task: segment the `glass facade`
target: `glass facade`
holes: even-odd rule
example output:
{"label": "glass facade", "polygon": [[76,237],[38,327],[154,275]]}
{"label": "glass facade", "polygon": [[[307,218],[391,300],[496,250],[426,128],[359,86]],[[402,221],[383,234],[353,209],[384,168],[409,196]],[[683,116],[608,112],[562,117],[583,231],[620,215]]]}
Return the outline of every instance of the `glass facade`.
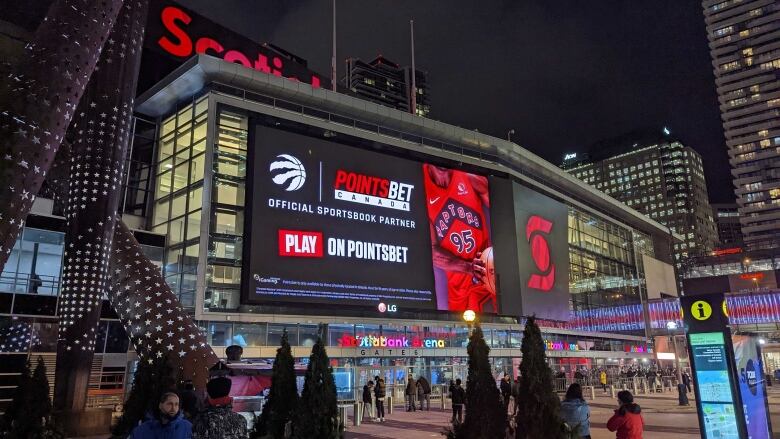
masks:
{"label": "glass facade", "polygon": [[[279,346],[283,332],[287,329],[289,342],[293,346],[313,346],[318,335],[319,326],[309,324],[255,322],[253,323],[235,323],[211,321],[200,325],[207,330],[208,342],[214,346],[227,346],[234,344],[246,347]],[[464,325],[444,325],[438,326],[391,324],[374,325],[358,324],[328,324],[326,328],[325,341],[329,347],[347,347],[344,340],[367,337],[409,338],[410,344],[413,339],[442,341],[444,346],[438,345],[433,348],[466,348],[468,341],[468,327]],[[572,351],[594,350],[598,351],[631,352],[631,348],[644,347],[644,343],[639,342],[629,343],[622,340],[577,335],[542,333],[551,350]],[[484,325],[483,330],[486,343],[492,348],[507,349],[520,349],[522,341],[522,330],[521,326],[507,327]]]}
{"label": "glass facade", "polygon": [[152,231],[167,235],[167,244],[163,266],[163,273],[168,284],[185,307],[194,307],[201,226],[204,172],[206,159],[207,116],[208,100],[202,97],[161,122],[157,158],[154,201],[152,216]]}
{"label": "glass facade", "polygon": [[248,120],[247,116],[235,112],[221,109],[218,113],[213,157],[212,192],[210,207],[205,299],[204,307],[214,309],[234,309],[238,307],[240,296],[245,197],[246,187]]}
{"label": "glass facade", "polygon": [[9,259],[0,275],[0,291],[5,292],[51,295],[59,295],[60,279],[64,242],[64,233],[53,231],[30,228],[26,227],[10,253]]}
{"label": "glass facade", "polygon": [[569,213],[569,238],[570,272],[569,289],[571,293],[572,311],[590,310],[598,308],[642,303],[641,259],[636,257],[634,239],[636,235],[641,246],[640,251],[652,254],[652,244],[649,238],[629,229],[615,225],[587,213],[570,208]]}

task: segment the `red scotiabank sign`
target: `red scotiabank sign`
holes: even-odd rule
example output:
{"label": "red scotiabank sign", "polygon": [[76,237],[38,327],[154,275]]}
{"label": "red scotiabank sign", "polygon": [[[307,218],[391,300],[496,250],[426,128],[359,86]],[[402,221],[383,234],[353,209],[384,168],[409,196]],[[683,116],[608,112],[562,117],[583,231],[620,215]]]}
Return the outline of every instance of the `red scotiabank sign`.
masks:
{"label": "red scotiabank sign", "polygon": [[266,45],[257,43],[242,35],[223,27],[172,2],[163,0],[153,2],[150,8],[149,25],[145,46],[184,61],[195,54],[206,54],[222,58],[226,61],[240,64],[273,75],[311,84],[316,89],[323,85],[320,76],[307,68],[304,61]]}

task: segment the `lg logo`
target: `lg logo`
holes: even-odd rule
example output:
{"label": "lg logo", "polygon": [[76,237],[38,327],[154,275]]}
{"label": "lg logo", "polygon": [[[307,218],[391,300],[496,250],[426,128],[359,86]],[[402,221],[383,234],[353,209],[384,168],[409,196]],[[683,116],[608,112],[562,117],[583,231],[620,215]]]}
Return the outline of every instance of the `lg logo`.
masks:
{"label": "lg logo", "polygon": [[295,157],[287,154],[281,154],[276,157],[277,159],[270,164],[270,171],[274,177],[272,179],[275,184],[285,187],[285,191],[295,191],[301,188],[305,182],[306,178],[306,171],[301,161]]}
{"label": "lg logo", "polygon": [[531,275],[528,282],[528,287],[547,292],[551,290],[555,282],[555,267],[551,260],[550,250],[547,238],[553,227],[553,223],[544,218],[534,215],[529,218],[526,227],[526,238],[530,245],[531,255],[537,268],[539,273]]}
{"label": "lg logo", "polygon": [[379,303],[378,307],[378,311],[382,313],[387,312],[396,312],[397,310],[397,306],[393,304],[389,304],[387,305],[383,303]]}

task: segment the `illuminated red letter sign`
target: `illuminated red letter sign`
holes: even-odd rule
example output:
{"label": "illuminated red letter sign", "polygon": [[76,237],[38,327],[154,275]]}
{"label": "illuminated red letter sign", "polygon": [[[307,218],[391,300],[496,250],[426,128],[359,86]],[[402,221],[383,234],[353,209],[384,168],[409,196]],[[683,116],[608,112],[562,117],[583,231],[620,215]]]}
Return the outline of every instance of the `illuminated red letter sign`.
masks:
{"label": "illuminated red letter sign", "polygon": [[532,259],[540,273],[531,275],[528,281],[528,287],[547,292],[551,290],[555,281],[555,266],[551,261],[550,248],[546,237],[552,229],[553,223],[539,216],[535,215],[529,218],[526,227],[526,238],[530,245]]}

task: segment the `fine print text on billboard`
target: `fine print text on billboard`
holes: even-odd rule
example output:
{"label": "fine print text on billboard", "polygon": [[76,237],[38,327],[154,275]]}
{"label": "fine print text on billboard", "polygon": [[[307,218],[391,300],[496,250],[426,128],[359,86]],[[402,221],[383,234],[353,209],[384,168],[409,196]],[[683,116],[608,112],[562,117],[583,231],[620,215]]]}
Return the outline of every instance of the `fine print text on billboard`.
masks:
{"label": "fine print text on billboard", "polygon": [[386,309],[475,310],[496,312],[496,291],[491,249],[487,178],[262,126],[257,126],[252,157],[254,179],[251,197],[250,277],[244,297],[248,303],[290,303],[377,308],[381,303]]}

